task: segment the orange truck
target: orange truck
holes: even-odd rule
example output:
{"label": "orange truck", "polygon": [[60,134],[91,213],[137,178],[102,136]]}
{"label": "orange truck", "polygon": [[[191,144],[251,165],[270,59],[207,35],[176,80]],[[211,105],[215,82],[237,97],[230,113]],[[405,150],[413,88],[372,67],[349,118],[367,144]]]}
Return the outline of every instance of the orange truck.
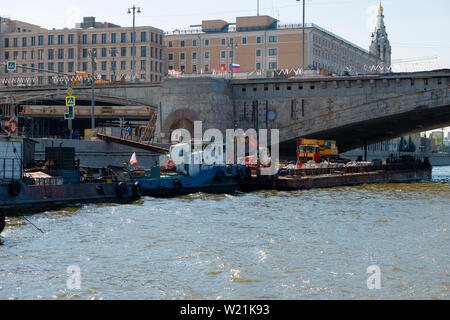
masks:
{"label": "orange truck", "polygon": [[301,138],[297,140],[297,149],[296,147],[297,155],[297,163],[305,163],[312,160],[316,162],[323,161],[333,161],[337,160],[339,156],[338,149],[336,145],[336,141],[331,140],[327,140],[307,139]]}

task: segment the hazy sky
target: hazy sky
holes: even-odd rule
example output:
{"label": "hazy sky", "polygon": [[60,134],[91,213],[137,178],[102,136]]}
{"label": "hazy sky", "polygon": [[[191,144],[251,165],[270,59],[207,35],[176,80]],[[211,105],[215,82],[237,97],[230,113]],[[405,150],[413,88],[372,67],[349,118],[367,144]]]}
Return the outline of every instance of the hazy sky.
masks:
{"label": "hazy sky", "polygon": [[[450,68],[450,0],[382,0],[385,16],[385,22],[392,48],[392,59],[398,59],[431,57],[430,60],[421,60],[406,64],[394,64],[394,71],[413,71],[427,69]],[[39,25],[46,28],[57,28],[74,27],[76,22],[81,22],[83,16],[96,16],[98,21],[106,21],[124,26],[132,26],[132,17],[125,12],[134,4],[118,0],[75,1],[63,0],[54,1],[44,0],[25,0],[19,1],[3,0],[0,10],[0,16],[20,20]],[[137,0],[133,3],[143,11],[136,19],[136,25],[150,25],[168,31],[185,28],[191,25],[200,24],[202,19],[223,19],[233,23],[236,16],[256,15],[257,7],[257,0],[188,0],[147,1]],[[371,33],[374,29],[379,0],[306,0],[306,23],[312,22],[364,48],[369,48]],[[294,0],[260,0],[260,14],[271,15],[282,22],[295,23],[301,22],[301,3]]]}

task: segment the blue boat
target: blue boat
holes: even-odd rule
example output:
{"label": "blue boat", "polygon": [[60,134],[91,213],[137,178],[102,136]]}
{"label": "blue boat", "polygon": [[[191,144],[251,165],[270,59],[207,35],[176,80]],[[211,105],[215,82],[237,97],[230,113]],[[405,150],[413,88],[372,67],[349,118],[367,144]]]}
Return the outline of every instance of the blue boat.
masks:
{"label": "blue boat", "polygon": [[[142,195],[157,197],[171,197],[199,192],[210,193],[233,193],[238,189],[240,184],[247,176],[247,170],[245,165],[205,164],[203,161],[203,151],[186,155],[183,160],[175,166],[174,155],[177,154],[183,155],[183,150],[186,151],[186,144],[181,143],[170,147],[170,154],[167,158],[167,166],[154,167],[149,170],[141,170],[129,166],[128,169],[134,181],[138,182],[141,188]],[[185,161],[188,157],[191,161]],[[165,163],[164,159],[159,162]]]}

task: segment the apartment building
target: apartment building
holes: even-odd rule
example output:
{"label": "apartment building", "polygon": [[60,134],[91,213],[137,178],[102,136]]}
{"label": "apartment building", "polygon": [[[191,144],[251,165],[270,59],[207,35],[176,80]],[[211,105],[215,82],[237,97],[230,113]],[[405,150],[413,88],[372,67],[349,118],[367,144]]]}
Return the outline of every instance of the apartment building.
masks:
{"label": "apartment building", "polygon": [[[16,71],[8,72],[5,66],[0,72],[1,81],[46,85],[61,82],[64,75],[70,75],[76,72],[94,73],[98,79],[113,81],[131,80],[133,55],[133,38],[134,36],[135,79],[147,82],[160,82],[167,73],[166,54],[163,31],[150,26],[136,27],[134,35],[132,27],[122,27],[109,23],[102,23],[96,22],[94,17],[87,17],[73,29],[50,30],[18,21],[2,19],[0,38],[0,56],[3,61],[17,61],[18,67]],[[96,52],[96,62],[92,64],[90,56],[91,49]],[[60,73],[56,75],[45,71],[46,70]]]}
{"label": "apartment building", "polygon": [[[168,69],[188,73],[207,73],[223,71],[229,71],[233,63],[240,65],[242,71],[264,71],[302,68],[303,59],[303,29],[301,24],[280,24],[279,21],[269,16],[236,17],[236,23],[229,23],[223,20],[208,20],[184,30],[176,30],[166,34],[166,42],[168,53]],[[314,70],[326,69],[337,74],[342,74],[346,72],[353,74],[361,74],[368,73],[368,69],[377,63],[377,56],[362,48],[314,24],[306,24],[305,29],[304,52],[305,69]]]}

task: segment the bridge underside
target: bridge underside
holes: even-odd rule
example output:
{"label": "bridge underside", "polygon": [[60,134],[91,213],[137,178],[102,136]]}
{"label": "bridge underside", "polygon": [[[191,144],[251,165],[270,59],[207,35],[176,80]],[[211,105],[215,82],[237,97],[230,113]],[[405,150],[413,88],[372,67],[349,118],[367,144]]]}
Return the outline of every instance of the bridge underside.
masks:
{"label": "bridge underside", "polygon": [[[400,136],[450,126],[450,105],[430,109],[426,107],[416,109],[410,112],[398,114],[394,116],[384,117],[335,128],[328,130],[321,131],[311,134],[305,135],[304,138],[336,140],[340,152],[344,152],[362,147],[366,144],[372,144],[396,138]],[[295,150],[296,140],[292,140],[281,143],[280,148],[281,155],[288,154],[292,154],[292,150]]]}

